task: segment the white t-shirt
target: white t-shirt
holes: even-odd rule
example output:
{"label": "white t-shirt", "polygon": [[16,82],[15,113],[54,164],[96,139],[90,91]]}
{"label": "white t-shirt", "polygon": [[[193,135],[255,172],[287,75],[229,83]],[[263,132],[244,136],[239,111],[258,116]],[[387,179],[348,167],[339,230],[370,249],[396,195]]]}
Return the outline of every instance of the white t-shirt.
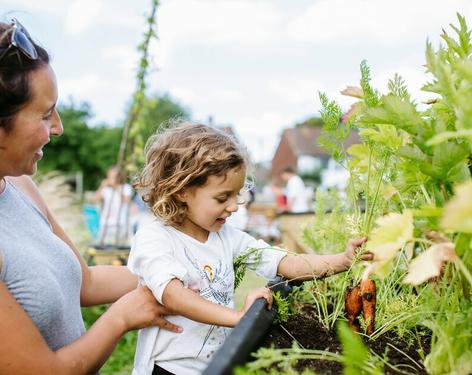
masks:
{"label": "white t-shirt", "polygon": [[296,213],[301,212],[305,212],[309,211],[307,199],[306,189],[302,179],[299,176],[295,175],[289,179],[287,183],[286,190],[287,201],[291,203],[291,207],[290,212]]}
{"label": "white t-shirt", "polygon": [[[272,247],[263,241],[255,239],[251,236],[229,225],[224,225],[220,232],[210,232],[207,242],[203,243],[173,228],[156,220],[138,230],[134,238],[128,262],[129,269],[139,277],[140,283],[148,286],[158,301],[162,303],[162,297],[165,287],[174,278],[181,280],[185,286],[192,286],[199,289],[200,296],[212,302],[232,308],[234,307],[234,282],[233,259],[247,250],[253,248],[262,249],[248,257],[247,266],[266,279],[275,278],[279,262],[287,254],[284,250]],[[165,318],[184,329],[182,333],[174,333],[154,327],[139,330],[133,375],[151,375],[155,363],[174,374],[200,374],[206,367],[212,356],[220,347],[231,330],[224,327],[214,326],[193,321],[182,316],[169,316]]]}
{"label": "white t-shirt", "polygon": [[131,197],[132,193],[132,187],[128,184],[122,184],[116,189],[109,186],[103,188],[101,194],[103,201],[103,206],[100,219],[101,225],[114,226],[122,226],[126,225],[129,206],[127,202],[122,204],[122,197]]}

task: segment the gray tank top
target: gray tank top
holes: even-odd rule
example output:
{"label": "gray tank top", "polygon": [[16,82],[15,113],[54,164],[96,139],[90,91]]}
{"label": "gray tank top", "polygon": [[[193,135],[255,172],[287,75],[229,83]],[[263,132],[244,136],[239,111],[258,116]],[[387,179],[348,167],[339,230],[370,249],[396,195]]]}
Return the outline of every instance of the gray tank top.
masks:
{"label": "gray tank top", "polygon": [[72,250],[52,232],[50,224],[33,203],[11,184],[7,182],[5,190],[0,195],[0,256],[2,257],[0,279],[34,322],[49,346],[54,351],[66,345],[79,338],[85,332],[80,307],[80,292],[82,276],[79,262]]}

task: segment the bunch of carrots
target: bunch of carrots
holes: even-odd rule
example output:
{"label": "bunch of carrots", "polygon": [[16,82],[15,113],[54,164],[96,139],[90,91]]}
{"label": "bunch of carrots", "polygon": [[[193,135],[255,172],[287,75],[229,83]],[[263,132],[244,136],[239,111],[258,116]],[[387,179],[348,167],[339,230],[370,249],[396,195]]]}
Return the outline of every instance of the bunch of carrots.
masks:
{"label": "bunch of carrots", "polygon": [[362,311],[364,320],[366,326],[366,334],[371,335],[375,329],[375,319],[376,297],[376,285],[374,281],[370,279],[366,279],[361,281],[359,285],[347,289],[345,297],[345,309],[350,327],[356,332],[360,332],[360,325],[358,317]]}

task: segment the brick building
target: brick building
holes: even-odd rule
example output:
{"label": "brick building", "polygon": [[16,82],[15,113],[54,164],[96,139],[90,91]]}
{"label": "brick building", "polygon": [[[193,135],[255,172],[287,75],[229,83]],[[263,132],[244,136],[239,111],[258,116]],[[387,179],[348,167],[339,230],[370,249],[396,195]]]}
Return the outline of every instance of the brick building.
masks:
{"label": "brick building", "polygon": [[[282,134],[279,144],[272,160],[270,174],[273,179],[277,179],[283,169],[289,166],[301,174],[308,173],[315,170],[321,170],[327,167],[330,162],[330,156],[322,149],[317,140],[320,135],[322,130],[320,126],[304,125],[297,126],[299,127],[285,129]],[[357,132],[352,132],[345,144],[346,149],[353,144],[360,142]]]}

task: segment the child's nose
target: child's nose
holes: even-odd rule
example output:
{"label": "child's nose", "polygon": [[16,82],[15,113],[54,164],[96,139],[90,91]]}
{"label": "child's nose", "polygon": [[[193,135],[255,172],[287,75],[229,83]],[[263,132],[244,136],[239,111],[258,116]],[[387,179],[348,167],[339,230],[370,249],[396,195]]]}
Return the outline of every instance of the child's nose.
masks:
{"label": "child's nose", "polygon": [[226,208],[227,211],[231,213],[234,212],[236,212],[238,209],[238,205],[236,200],[232,200]]}

